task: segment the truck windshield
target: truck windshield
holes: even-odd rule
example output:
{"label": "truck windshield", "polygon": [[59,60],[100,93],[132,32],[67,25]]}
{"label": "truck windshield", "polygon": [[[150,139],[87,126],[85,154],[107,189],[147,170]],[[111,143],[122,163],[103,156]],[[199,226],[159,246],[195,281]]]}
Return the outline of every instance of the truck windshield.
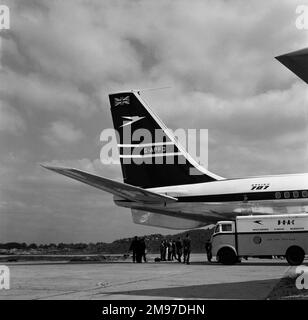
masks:
{"label": "truck windshield", "polygon": [[222,224],[222,232],[232,232],[232,225],[230,224]]}

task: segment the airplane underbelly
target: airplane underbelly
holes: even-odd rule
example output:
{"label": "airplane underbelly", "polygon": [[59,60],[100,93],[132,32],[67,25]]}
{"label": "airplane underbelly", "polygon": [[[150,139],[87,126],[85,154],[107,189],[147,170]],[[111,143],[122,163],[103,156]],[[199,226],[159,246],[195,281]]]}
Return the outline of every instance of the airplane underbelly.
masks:
{"label": "airplane underbelly", "polygon": [[165,204],[148,204],[125,201],[114,201],[118,205],[132,209],[133,221],[138,224],[158,226],[165,228],[180,229],[184,229],[195,228],[215,223],[220,220],[233,219],[239,215],[258,215],[262,214],[266,215],[275,214],[291,214],[308,212],[308,203],[299,200],[287,201],[265,201],[245,202],[241,201],[208,203],[209,202],[177,202]]}
{"label": "airplane underbelly", "polygon": [[194,213],[198,213],[207,215],[210,214],[217,214],[231,217],[239,215],[249,215],[272,214],[290,214],[303,213],[308,212],[308,201],[298,201],[295,200],[291,201],[273,201],[243,202],[238,202],[208,203],[204,202],[196,203],[174,203],[166,206],[169,210],[170,208],[176,209],[176,208]]}

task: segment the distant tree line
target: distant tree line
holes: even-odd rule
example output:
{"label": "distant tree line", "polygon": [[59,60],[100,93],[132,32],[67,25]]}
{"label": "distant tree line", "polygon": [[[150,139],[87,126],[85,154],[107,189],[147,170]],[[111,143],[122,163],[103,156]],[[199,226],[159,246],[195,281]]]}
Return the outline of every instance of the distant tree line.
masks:
{"label": "distant tree line", "polygon": [[[14,249],[28,251],[26,250],[54,251],[65,252],[69,251],[74,252],[101,253],[124,253],[128,251],[132,238],[125,238],[109,243],[100,242],[94,243],[63,243],[37,244],[33,243],[29,244],[16,242],[0,243],[0,249],[9,250]],[[212,233],[212,229],[197,229],[188,231],[192,241],[192,252],[204,252],[204,246],[206,241],[208,240]],[[177,234],[164,236],[160,234],[153,234],[144,236],[149,253],[158,253],[162,239],[175,239],[178,237],[184,237],[187,232]]]}

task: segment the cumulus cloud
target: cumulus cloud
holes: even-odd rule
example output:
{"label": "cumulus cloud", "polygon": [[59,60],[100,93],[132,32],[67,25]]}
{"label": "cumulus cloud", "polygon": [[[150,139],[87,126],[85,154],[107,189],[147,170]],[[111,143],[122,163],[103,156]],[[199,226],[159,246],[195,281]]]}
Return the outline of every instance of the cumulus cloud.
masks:
{"label": "cumulus cloud", "polygon": [[74,128],[74,127],[70,122],[66,121],[56,121],[55,123],[54,121],[46,131],[45,135],[43,137],[46,141],[52,145],[57,145],[63,143],[67,144],[79,142],[83,137],[83,132],[79,129]]}
{"label": "cumulus cloud", "polygon": [[76,113],[85,116],[93,111],[94,107],[89,100],[87,96],[82,93],[74,86],[69,83],[58,80],[47,79],[38,74],[25,75],[17,74],[13,71],[7,74],[3,74],[0,79],[6,82],[6,86],[7,88],[3,95],[6,99],[25,109],[46,109],[52,111],[58,111],[62,113],[68,113],[72,114]]}
{"label": "cumulus cloud", "polygon": [[14,134],[18,134],[24,130],[25,129],[25,125],[24,121],[20,115],[11,107],[5,102],[4,102],[0,100],[0,131],[4,132],[8,132]]}

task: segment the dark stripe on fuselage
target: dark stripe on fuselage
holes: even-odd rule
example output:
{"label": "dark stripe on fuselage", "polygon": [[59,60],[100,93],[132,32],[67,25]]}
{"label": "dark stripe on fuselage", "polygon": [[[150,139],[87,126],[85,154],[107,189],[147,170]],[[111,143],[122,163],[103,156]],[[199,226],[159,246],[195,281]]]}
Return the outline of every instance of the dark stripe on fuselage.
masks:
{"label": "dark stripe on fuselage", "polygon": [[279,200],[302,199],[308,199],[308,190],[287,190],[285,191],[252,192],[242,193],[235,193],[223,194],[211,195],[189,196],[177,197],[178,202],[229,202],[242,201],[246,202],[250,201],[273,200]]}

